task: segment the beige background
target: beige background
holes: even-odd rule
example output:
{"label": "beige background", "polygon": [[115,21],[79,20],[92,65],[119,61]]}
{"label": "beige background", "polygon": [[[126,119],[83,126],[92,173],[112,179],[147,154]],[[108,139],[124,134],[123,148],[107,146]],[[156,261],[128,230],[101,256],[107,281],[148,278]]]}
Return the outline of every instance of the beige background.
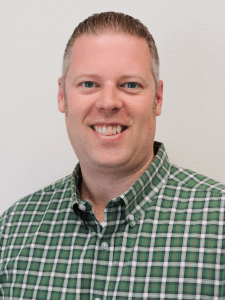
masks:
{"label": "beige background", "polygon": [[69,142],[65,127],[64,117],[57,109],[57,79],[60,75],[62,57],[67,40],[78,23],[93,13],[112,10],[126,13],[141,20],[149,29],[156,41],[161,61],[161,77],[164,81],[164,101],[162,115],[158,118],[156,140],[161,141],[165,144],[171,162],[183,167],[191,169],[225,183],[225,160],[224,156],[225,142],[225,32],[225,0],[219,0],[172,0],[168,1],[164,0],[116,0],[112,1],[98,0],[84,0],[80,2],[73,0],[28,0],[12,1],[1,2],[0,17],[0,69],[0,92],[1,98],[0,121],[0,137],[1,141],[0,154],[0,171],[1,181],[0,214],[20,198],[45,186],[71,173],[77,161]]}

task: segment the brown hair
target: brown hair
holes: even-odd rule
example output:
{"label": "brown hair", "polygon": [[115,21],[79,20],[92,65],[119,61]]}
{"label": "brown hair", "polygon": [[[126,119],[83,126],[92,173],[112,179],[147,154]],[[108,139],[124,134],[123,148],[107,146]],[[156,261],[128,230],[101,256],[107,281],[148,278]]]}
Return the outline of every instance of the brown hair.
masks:
{"label": "brown hair", "polygon": [[98,35],[108,31],[109,32],[120,32],[134,36],[144,38],[147,42],[150,50],[151,56],[151,67],[152,73],[155,81],[156,93],[159,79],[159,61],[158,52],[156,47],[155,42],[152,36],[149,32],[146,26],[143,25],[139,20],[132,17],[128,15],[122,13],[110,12],[104,12],[92,15],[79,24],[75,29],[68,42],[65,50],[63,58],[62,79],[62,86],[65,93],[65,81],[67,73],[70,63],[70,58],[74,41],[80,36],[86,34]]}

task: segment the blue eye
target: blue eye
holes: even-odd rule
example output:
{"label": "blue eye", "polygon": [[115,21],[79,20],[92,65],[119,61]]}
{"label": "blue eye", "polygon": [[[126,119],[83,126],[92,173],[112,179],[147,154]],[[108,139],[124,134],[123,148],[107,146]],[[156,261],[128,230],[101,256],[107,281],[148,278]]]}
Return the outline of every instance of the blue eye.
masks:
{"label": "blue eye", "polygon": [[94,85],[95,84],[91,81],[86,81],[82,83],[81,84],[81,85],[87,88],[92,88]]}
{"label": "blue eye", "polygon": [[129,88],[134,89],[138,87],[139,85],[135,82],[129,82],[124,85],[127,86]]}

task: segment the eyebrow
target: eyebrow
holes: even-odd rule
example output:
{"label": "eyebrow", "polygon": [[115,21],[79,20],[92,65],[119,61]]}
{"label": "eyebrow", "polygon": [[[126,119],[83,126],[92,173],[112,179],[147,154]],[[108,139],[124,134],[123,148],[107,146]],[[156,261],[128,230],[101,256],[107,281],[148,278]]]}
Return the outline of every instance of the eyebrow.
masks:
{"label": "eyebrow", "polygon": [[145,79],[141,76],[137,74],[132,74],[128,75],[124,75],[123,74],[122,79],[126,79],[134,77],[138,78],[144,81],[145,83]]}
{"label": "eyebrow", "polygon": [[[80,79],[78,78],[87,77],[100,78],[102,77],[98,75],[93,73],[81,73],[81,74],[74,76],[73,81]],[[122,75],[121,79],[128,79],[134,77],[141,79],[142,81],[146,82],[146,80],[141,76],[137,74],[125,74],[127,75]]]}
{"label": "eyebrow", "polygon": [[74,80],[76,80],[83,77],[91,77],[100,78],[100,76],[96,74],[92,73],[82,73],[78,75],[75,75],[73,79]]}

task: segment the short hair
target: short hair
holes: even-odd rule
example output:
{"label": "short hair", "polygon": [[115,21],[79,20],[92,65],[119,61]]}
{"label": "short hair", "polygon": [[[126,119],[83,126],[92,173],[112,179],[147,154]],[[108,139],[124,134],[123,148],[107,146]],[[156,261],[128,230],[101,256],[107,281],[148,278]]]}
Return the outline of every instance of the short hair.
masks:
{"label": "short hair", "polygon": [[95,35],[99,35],[108,32],[113,32],[124,33],[132,36],[144,38],[147,42],[150,50],[151,58],[151,68],[155,83],[156,94],[159,80],[159,58],[157,48],[154,40],[152,36],[145,25],[142,24],[139,20],[132,17],[128,15],[122,13],[112,12],[103,12],[94,14],[87,18],[76,27],[67,44],[66,47],[63,58],[62,77],[62,85],[65,97],[65,82],[67,74],[70,64],[70,59],[74,42],[79,36],[87,34]]}

